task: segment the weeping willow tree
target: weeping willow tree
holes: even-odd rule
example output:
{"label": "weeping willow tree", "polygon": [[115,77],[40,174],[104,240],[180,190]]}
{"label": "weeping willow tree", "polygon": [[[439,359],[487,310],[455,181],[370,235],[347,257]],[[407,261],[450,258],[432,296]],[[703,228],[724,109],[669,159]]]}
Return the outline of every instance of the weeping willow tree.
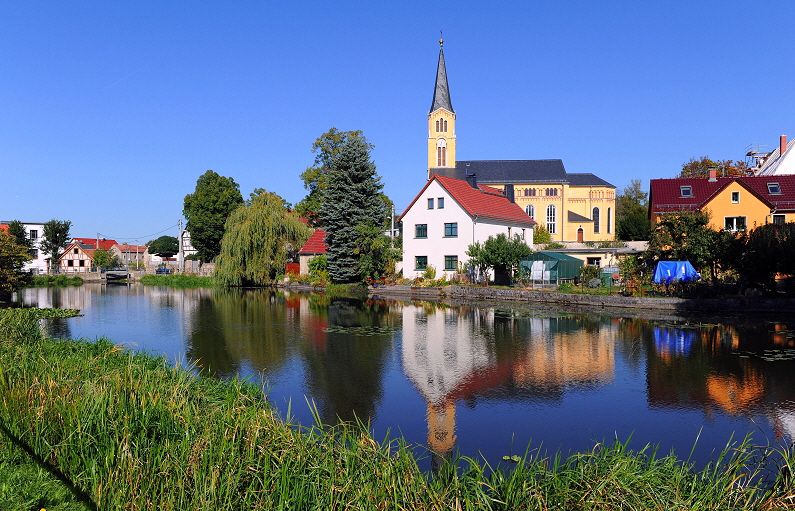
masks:
{"label": "weeping willow tree", "polygon": [[312,230],[301,222],[298,216],[285,208],[283,199],[274,193],[263,191],[257,194],[252,194],[251,200],[244,206],[238,208],[231,214],[226,223],[220,254],[216,260],[215,278],[221,284],[227,286],[258,285],[267,285],[273,282],[278,274],[284,274],[288,256],[295,254],[311,235]]}

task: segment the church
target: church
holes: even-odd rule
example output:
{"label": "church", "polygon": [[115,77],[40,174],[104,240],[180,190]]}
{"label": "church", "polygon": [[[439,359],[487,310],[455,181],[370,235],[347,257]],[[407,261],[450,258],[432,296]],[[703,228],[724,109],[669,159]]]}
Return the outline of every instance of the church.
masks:
{"label": "church", "polygon": [[532,160],[457,160],[456,113],[452,106],[443,50],[443,40],[440,40],[440,49],[432,104],[428,117],[428,180],[435,175],[473,182],[502,190],[506,196],[511,195],[513,200],[533,219],[548,230],[554,242],[584,242],[613,240],[615,236],[615,186],[591,173],[568,173],[560,159]]}

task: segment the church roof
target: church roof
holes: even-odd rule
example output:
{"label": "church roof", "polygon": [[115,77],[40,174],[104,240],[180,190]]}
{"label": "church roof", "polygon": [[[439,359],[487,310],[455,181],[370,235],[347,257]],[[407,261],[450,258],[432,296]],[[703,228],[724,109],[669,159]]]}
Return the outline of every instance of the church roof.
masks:
{"label": "church roof", "polygon": [[440,175],[457,179],[466,179],[467,175],[475,174],[478,183],[491,184],[503,184],[510,183],[514,184],[533,183],[567,183],[573,186],[605,186],[615,188],[615,186],[591,173],[567,173],[560,159],[550,159],[546,160],[482,160],[456,161],[456,168],[430,168],[431,175]]}
{"label": "church roof", "polygon": [[433,100],[430,112],[440,109],[444,109],[452,113],[454,113],[451,102],[442,46],[441,45],[442,41],[440,39],[440,47],[439,58],[437,68],[436,81],[434,91]]}
{"label": "church roof", "polygon": [[591,173],[567,173],[569,184],[573,186],[603,186],[615,188],[615,186]]}

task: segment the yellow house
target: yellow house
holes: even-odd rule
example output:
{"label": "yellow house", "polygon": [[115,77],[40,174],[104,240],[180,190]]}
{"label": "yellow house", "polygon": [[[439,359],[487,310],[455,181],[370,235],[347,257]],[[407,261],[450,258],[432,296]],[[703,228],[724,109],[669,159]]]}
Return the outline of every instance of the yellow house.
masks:
{"label": "yellow house", "polygon": [[710,227],[716,230],[743,231],[769,223],[782,223],[795,221],[795,175],[748,176],[738,177],[716,177],[714,173],[708,178],[690,178],[658,179],[650,181],[650,217],[652,228],[663,213],[682,211],[695,211],[710,212]]}
{"label": "yellow house", "polygon": [[538,160],[457,160],[456,115],[451,102],[443,51],[440,40],[440,51],[432,104],[428,117],[428,179],[436,174],[457,179],[465,179],[503,190],[506,195],[511,195],[526,213],[549,231],[553,241],[605,241],[615,239],[615,186],[590,173],[567,173],[560,159]]}

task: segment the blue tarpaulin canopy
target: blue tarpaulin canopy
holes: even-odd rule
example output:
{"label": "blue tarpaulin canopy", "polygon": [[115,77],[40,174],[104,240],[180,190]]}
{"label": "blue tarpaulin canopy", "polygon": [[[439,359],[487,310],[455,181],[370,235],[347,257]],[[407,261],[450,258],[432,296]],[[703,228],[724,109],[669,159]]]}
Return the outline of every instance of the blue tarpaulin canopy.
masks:
{"label": "blue tarpaulin canopy", "polygon": [[660,261],[657,265],[652,282],[659,284],[668,284],[675,281],[682,282],[688,282],[700,279],[700,275],[696,271],[689,261]]}

